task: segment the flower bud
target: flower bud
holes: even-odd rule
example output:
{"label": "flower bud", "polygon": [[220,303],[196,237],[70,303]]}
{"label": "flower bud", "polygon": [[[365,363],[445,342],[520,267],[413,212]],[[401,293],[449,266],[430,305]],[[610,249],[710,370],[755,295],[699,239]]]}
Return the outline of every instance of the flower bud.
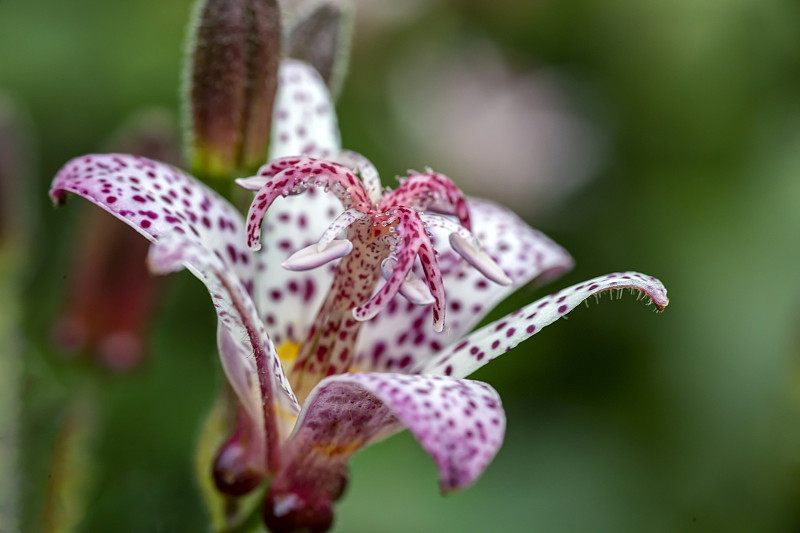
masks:
{"label": "flower bud", "polygon": [[253,423],[244,408],[240,406],[235,430],[232,435],[220,448],[213,462],[212,473],[216,487],[221,493],[233,496],[240,496],[248,493],[258,486],[265,478],[265,474],[259,466],[263,461],[256,455],[259,451],[253,442],[254,430]]}
{"label": "flower bud", "polygon": [[24,246],[30,220],[27,211],[30,206],[25,201],[27,187],[32,176],[32,153],[29,129],[24,115],[11,100],[0,94],[0,247],[5,247],[12,243],[16,246]]}
{"label": "flower bud", "polygon": [[252,172],[266,160],[269,140],[273,101],[276,93],[281,34],[280,13],[276,0],[199,0],[196,16],[191,32],[188,62],[187,91],[184,97],[187,115],[188,158],[192,171],[202,178],[231,178],[236,171]]}
{"label": "flower bud", "polygon": [[[166,280],[151,276],[147,270],[145,258],[150,244],[124,224],[110,219],[105,212],[87,206],[80,216],[78,233],[81,237],[72,258],[72,264],[67,277],[68,284],[65,303],[51,330],[51,337],[57,348],[69,355],[85,354],[96,358],[104,366],[115,372],[126,372],[138,367],[146,356],[146,339],[159,288]],[[179,158],[179,149],[173,115],[159,110],[149,110],[134,117],[113,134],[107,144],[108,150],[132,153],[176,164]]]}
{"label": "flower bud", "polygon": [[320,73],[334,96],[338,94],[344,79],[348,64],[353,22],[353,10],[349,3],[343,0],[303,0],[295,2],[285,2],[292,5],[285,18],[287,27],[285,37],[286,56],[311,64]]}

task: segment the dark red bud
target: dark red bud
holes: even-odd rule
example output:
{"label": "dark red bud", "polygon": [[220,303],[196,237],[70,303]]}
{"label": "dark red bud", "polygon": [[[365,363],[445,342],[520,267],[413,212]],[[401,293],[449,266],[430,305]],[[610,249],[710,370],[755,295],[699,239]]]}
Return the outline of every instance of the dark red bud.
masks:
{"label": "dark red bud", "polygon": [[233,496],[239,496],[249,493],[264,481],[265,475],[262,465],[263,461],[256,455],[260,452],[254,445],[255,428],[251,419],[244,408],[240,404],[235,428],[231,437],[222,446],[216,456],[212,466],[212,474],[217,488],[221,493]]}
{"label": "dark red bud", "polygon": [[216,487],[221,493],[233,496],[240,496],[248,493],[257,487],[264,479],[264,474],[254,467],[246,447],[237,434],[230,438],[219,451],[214,461],[212,472]]}
{"label": "dark red bud", "polygon": [[331,528],[333,521],[333,512],[331,500],[319,500],[311,502],[305,500],[296,494],[276,495],[270,491],[265,499],[262,511],[265,525],[273,533],[324,533]]}

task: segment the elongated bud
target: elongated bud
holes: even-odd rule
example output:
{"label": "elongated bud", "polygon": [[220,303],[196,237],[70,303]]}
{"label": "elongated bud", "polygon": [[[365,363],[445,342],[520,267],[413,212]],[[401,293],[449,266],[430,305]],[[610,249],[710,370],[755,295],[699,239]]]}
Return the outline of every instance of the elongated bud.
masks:
{"label": "elongated bud", "polygon": [[195,20],[191,31],[188,61],[187,92],[184,96],[187,114],[188,160],[194,173],[204,178],[231,178],[236,171],[252,172],[265,162],[268,148],[273,101],[277,88],[277,75],[280,52],[280,12],[276,0],[199,0]]}
{"label": "elongated bud", "polygon": [[287,25],[284,44],[287,56],[311,64],[322,76],[335,98],[341,88],[348,65],[354,14],[354,10],[347,0],[302,0],[283,3],[289,12],[286,17]]}
{"label": "elongated bud", "polygon": [[26,191],[32,176],[32,154],[30,134],[25,114],[8,98],[0,93],[0,249],[12,245],[17,247],[24,246],[31,217],[27,211]]}
{"label": "elongated bud", "polygon": [[[110,219],[107,213],[87,205],[80,218],[78,233],[81,239],[74,252],[67,278],[68,285],[64,304],[51,329],[52,341],[61,352],[70,355],[84,354],[95,358],[106,367],[115,372],[126,372],[138,367],[146,358],[147,336],[160,289],[167,280],[151,276],[147,270],[145,260],[149,246],[148,242],[124,224]],[[109,150],[136,154],[178,165],[180,154],[174,115],[159,109],[151,109],[137,114],[119,128],[106,144]]]}
{"label": "elongated bud", "polygon": [[258,466],[260,461],[256,454],[260,451],[253,444],[253,423],[244,408],[240,406],[235,430],[231,436],[218,451],[212,466],[212,473],[216,487],[221,493],[233,496],[239,496],[250,492],[265,479],[265,472]]}

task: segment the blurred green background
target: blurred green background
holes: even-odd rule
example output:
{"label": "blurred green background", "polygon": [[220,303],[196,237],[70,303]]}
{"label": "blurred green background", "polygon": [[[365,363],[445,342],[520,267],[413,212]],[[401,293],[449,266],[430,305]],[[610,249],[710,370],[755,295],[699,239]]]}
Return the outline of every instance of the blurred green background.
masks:
{"label": "blurred green background", "polygon": [[[439,496],[434,465],[406,432],[361,452],[352,460],[350,490],[337,510],[336,532],[533,531],[553,532],[800,531],[800,445],[797,384],[800,312],[800,4],[790,0],[589,0],[415,1],[365,0],[359,3],[350,70],[337,107],[345,146],[368,155],[386,178],[430,164],[453,178],[466,192],[511,201],[522,216],[570,250],[578,266],[552,289],[608,272],[633,268],[660,277],[668,288],[672,305],[660,316],[630,297],[583,307],[474,376],[493,384],[503,398],[508,417],[507,439],[497,458],[474,487],[446,498]],[[22,288],[21,474],[15,487],[23,503],[23,531],[38,531],[54,476],[51,452],[67,424],[87,424],[84,489],[87,511],[76,532],[204,531],[207,521],[192,468],[194,441],[220,383],[212,308],[200,283],[186,273],[174,275],[158,308],[146,363],[130,375],[115,375],[84,359],[68,361],[52,348],[48,335],[69,281],[69,257],[79,236],[74,223],[85,206],[76,201],[56,213],[45,196],[51,177],[69,157],[101,149],[109,134],[132,113],[151,105],[177,111],[184,37],[191,1],[1,0],[0,5],[0,88],[27,110],[38,156],[24,203],[32,229]],[[505,303],[494,317],[547,293],[547,288],[525,288]]]}

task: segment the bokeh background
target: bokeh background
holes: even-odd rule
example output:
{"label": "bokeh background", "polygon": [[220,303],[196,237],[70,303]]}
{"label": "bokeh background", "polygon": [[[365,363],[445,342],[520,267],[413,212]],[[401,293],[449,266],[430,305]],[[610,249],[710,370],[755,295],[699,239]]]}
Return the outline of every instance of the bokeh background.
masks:
{"label": "bokeh background", "polygon": [[[658,276],[668,287],[672,304],[660,315],[628,296],[580,309],[473,376],[491,383],[502,395],[508,418],[507,442],[476,486],[445,498],[439,496],[434,465],[406,432],[359,453],[352,462],[349,492],[337,510],[336,532],[454,531],[631,532],[800,530],[800,447],[797,376],[800,347],[800,4],[791,0],[496,0],[364,0],[359,3],[350,67],[337,107],[345,146],[371,157],[385,179],[430,165],[454,178],[466,192],[501,200],[574,253],[578,266],[551,289],[605,273],[630,268]],[[164,282],[148,331],[145,360],[134,372],[113,372],[84,354],[66,357],[51,343],[51,332],[73,280],[69,265],[82,237],[79,222],[87,206],[76,201],[56,212],[45,195],[51,177],[69,157],[102,149],[113,131],[133,114],[155,105],[177,115],[185,33],[191,0],[116,2],[100,0],[1,0],[0,5],[0,90],[23,111],[34,157],[13,197],[3,184],[4,208],[24,217],[25,266],[3,269],[3,331],[19,333],[3,342],[2,422],[19,421],[18,432],[3,428],[3,459],[19,468],[0,483],[22,508],[21,531],[55,531],[52,514],[83,532],[204,531],[208,522],[194,476],[193,449],[204,418],[220,386],[212,308],[200,283],[184,272]],[[548,288],[523,288],[492,316],[510,311],[547,292]]]}

